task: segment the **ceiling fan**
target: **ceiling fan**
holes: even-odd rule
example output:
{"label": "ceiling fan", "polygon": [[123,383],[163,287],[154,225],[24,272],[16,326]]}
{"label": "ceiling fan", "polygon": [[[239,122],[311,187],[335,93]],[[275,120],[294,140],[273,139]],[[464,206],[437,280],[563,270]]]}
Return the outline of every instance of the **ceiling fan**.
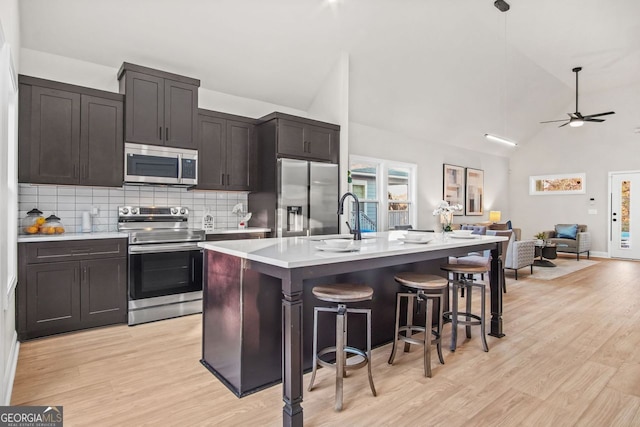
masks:
{"label": "ceiling fan", "polygon": [[573,127],[577,127],[581,126],[586,122],[604,122],[604,119],[595,118],[607,115],[616,114],[613,111],[595,114],[585,115],[583,116],[578,110],[578,74],[582,69],[582,67],[576,67],[571,70],[576,73],[576,111],[573,113],[567,113],[570,118],[568,119],[556,120],[539,122],[544,123],[561,122],[565,121],[567,122],[559,126],[560,127],[566,126],[567,124]]}

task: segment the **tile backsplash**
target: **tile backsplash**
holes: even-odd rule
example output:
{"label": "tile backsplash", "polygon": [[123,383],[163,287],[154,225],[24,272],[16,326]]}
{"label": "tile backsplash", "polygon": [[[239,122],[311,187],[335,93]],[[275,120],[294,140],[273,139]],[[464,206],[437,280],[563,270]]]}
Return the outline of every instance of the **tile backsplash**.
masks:
{"label": "tile backsplash", "polygon": [[92,208],[98,208],[98,214],[92,216],[92,231],[96,232],[117,231],[117,214],[119,206],[180,206],[189,208],[189,226],[195,228],[200,228],[203,215],[208,208],[215,218],[215,229],[237,229],[238,217],[231,212],[234,205],[241,202],[247,211],[247,192],[226,192],[195,190],[188,190],[183,188],[156,186],[136,186],[126,185],[122,188],[50,185],[19,184],[18,195],[18,220],[24,218],[29,210],[37,208],[47,217],[52,214],[58,216],[69,232],[81,232],[82,214],[86,211],[92,212]]}

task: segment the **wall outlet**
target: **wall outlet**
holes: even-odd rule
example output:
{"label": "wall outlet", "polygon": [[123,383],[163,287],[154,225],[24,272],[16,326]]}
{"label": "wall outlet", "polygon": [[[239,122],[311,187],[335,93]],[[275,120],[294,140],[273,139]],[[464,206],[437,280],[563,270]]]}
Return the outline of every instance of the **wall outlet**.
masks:
{"label": "wall outlet", "polygon": [[94,206],[94,207],[91,208],[91,215],[96,216],[99,214],[99,208]]}

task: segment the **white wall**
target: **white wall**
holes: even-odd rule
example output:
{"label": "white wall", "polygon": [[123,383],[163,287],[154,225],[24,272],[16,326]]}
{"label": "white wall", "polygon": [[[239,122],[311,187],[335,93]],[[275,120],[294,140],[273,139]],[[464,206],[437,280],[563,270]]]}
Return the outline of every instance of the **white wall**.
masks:
{"label": "white wall", "polygon": [[[608,213],[608,172],[639,169],[640,147],[640,133],[634,133],[634,129],[640,127],[640,84],[601,93],[580,96],[580,109],[583,115],[614,110],[617,114],[605,117],[606,121],[602,123],[587,123],[579,128],[564,127],[559,128],[553,124],[541,125],[542,131],[531,140],[520,146],[511,158],[511,184],[510,193],[513,218],[522,229],[523,238],[532,237],[537,231],[550,230],[557,223],[578,223],[587,225],[592,234],[592,250],[596,255],[605,256],[608,249],[607,241]],[[586,172],[586,195],[529,196],[528,191],[528,180],[530,175]],[[566,111],[574,111],[574,103],[566,106]],[[588,214],[588,209],[597,209],[597,215]],[[589,198],[595,198],[595,205],[590,205]]]}
{"label": "white wall", "polygon": [[[114,64],[110,67],[75,59],[29,49],[22,49],[20,73],[26,75],[113,92],[119,92],[119,83],[117,79],[117,73],[122,63]],[[307,116],[306,112],[300,110],[247,98],[245,98],[205,89],[201,87],[199,91],[199,107],[206,109],[249,117],[258,118],[276,111],[302,116]],[[163,70],[171,72],[173,70]],[[197,78],[199,76],[189,76]]]}
{"label": "white wall", "polygon": [[[418,164],[418,221],[417,228],[426,229],[434,229],[437,225],[437,219],[431,214],[443,196],[443,163],[484,170],[484,185],[485,199],[483,216],[454,216],[454,223],[471,223],[488,221],[489,210],[501,210],[503,222],[510,219],[508,182],[509,178],[509,158],[490,155],[423,140],[419,140],[357,123],[350,122],[350,154],[352,154]],[[520,225],[514,222],[514,227]]]}
{"label": "white wall", "polygon": [[[5,267],[0,270],[0,290],[3,294],[0,300],[0,344],[0,404],[9,405],[13,384],[19,347],[15,330],[15,292],[6,295],[8,285]],[[17,0],[0,0],[0,49],[9,47],[11,51],[11,58],[15,72],[19,72],[20,48],[20,35]],[[6,99],[2,98],[2,115],[2,138],[0,142],[3,148],[0,158],[2,165],[0,170],[3,174],[7,173],[9,147],[10,143],[15,148],[16,141],[8,139],[8,134],[4,128],[9,123],[6,116],[7,110],[4,104]],[[0,210],[0,220],[8,233],[12,231],[7,225],[11,218],[7,216],[9,211],[14,211],[17,207],[9,205]],[[6,180],[2,179],[3,184],[0,193],[2,199],[6,201]],[[0,75],[4,82],[7,63],[3,63]],[[17,251],[16,246],[5,248],[6,251]],[[7,258],[7,254],[2,253],[3,260]],[[9,61],[8,56],[2,60]]]}

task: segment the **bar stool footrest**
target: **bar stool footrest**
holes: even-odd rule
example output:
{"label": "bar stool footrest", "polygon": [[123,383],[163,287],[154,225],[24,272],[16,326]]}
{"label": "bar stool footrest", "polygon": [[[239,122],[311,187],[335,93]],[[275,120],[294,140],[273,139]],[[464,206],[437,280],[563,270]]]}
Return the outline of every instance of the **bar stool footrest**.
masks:
{"label": "bar stool footrest", "polygon": [[[344,369],[346,370],[353,369],[357,369],[367,365],[366,364],[369,362],[366,352],[354,347],[345,346],[343,349],[345,353],[352,354],[358,356],[360,356],[364,359],[350,358],[346,357]],[[331,368],[335,368],[336,366],[335,362],[328,362],[321,359],[321,356],[332,353],[336,353],[336,349],[335,345],[330,347],[327,347],[319,351],[317,355],[317,361],[318,365],[325,367]]]}
{"label": "bar stool footrest", "polygon": [[[475,314],[462,312],[457,312],[457,325],[481,325],[482,321],[481,316]],[[449,312],[443,314],[444,318],[451,322],[453,319],[453,313]]]}

